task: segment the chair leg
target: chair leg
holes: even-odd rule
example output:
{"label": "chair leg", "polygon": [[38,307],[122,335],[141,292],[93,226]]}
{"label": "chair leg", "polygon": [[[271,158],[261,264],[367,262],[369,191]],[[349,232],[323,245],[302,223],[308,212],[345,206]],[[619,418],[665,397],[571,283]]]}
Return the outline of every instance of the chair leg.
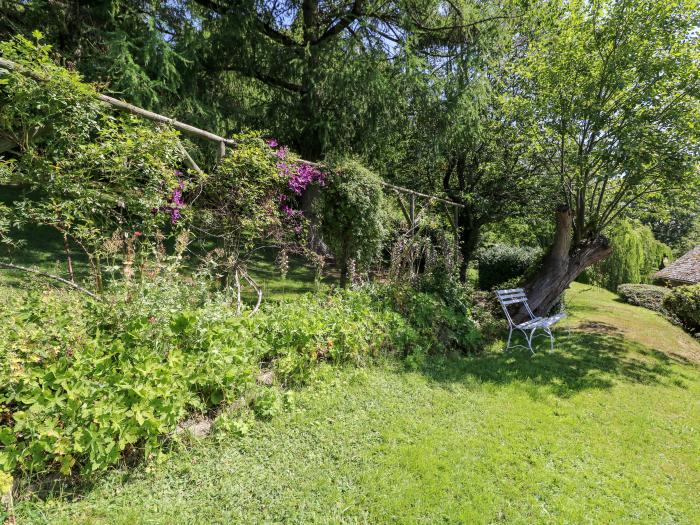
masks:
{"label": "chair leg", "polygon": [[548,329],[547,331],[549,335],[550,339],[550,351],[553,352],[553,346],[554,340],[553,335],[551,329]]}
{"label": "chair leg", "polygon": [[536,328],[532,328],[534,329],[530,332],[530,336],[528,338],[526,335],[526,337],[528,344],[529,349],[532,355],[535,353],[532,347],[532,342],[534,334],[536,330]]}
{"label": "chair leg", "polygon": [[509,334],[506,347],[504,350],[504,351],[508,351],[510,344],[513,331],[512,327],[509,327]]}

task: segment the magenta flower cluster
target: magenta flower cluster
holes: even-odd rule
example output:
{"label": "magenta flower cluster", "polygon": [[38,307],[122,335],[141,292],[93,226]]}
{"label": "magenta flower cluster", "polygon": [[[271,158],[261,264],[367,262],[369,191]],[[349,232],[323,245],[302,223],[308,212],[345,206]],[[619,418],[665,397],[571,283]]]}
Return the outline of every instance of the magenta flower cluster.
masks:
{"label": "magenta flower cluster", "polygon": [[285,160],[289,152],[288,148],[284,146],[280,147],[278,141],[274,139],[270,139],[265,142],[273,150],[276,157],[281,160],[277,164],[278,172],[280,176],[288,180],[288,186],[291,191],[297,195],[301,195],[311,183],[316,183],[323,185],[327,174],[310,165],[303,163],[296,165],[291,164]]}
{"label": "magenta flower cluster", "polygon": [[[274,150],[274,154],[279,160],[276,165],[279,176],[286,180],[288,188],[295,195],[300,196],[311,184],[316,183],[324,186],[326,174],[313,166],[303,163],[294,163],[286,160],[289,152],[288,148],[284,146],[280,147],[278,141],[274,139],[270,139],[265,142],[270,148]],[[292,223],[295,232],[300,233],[302,228],[301,223],[303,216],[302,210],[296,209],[289,205],[287,195],[279,195],[280,209]]]}
{"label": "magenta flower cluster", "polygon": [[169,214],[172,224],[176,224],[177,222],[182,216],[181,210],[185,205],[183,197],[183,192],[185,185],[182,179],[183,172],[176,169],[175,174],[178,180],[178,183],[172,191],[170,196],[167,200],[167,205],[161,206],[160,208],[151,210],[154,215],[160,211]]}
{"label": "magenta flower cluster", "polygon": [[181,218],[181,214],[180,210],[184,207],[184,202],[183,198],[182,193],[184,189],[184,183],[181,179],[173,191],[170,199],[169,200],[170,205],[169,210],[172,224],[174,224]]}
{"label": "magenta flower cluster", "polygon": [[288,186],[296,195],[301,195],[308,186],[314,182],[323,185],[325,181],[326,174],[314,167],[306,164],[300,164],[288,179]]}

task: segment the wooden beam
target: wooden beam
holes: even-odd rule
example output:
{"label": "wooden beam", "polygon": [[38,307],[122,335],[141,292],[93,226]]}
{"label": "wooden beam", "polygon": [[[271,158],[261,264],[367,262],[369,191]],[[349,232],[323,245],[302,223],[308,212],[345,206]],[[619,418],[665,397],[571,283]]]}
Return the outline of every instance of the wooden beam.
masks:
{"label": "wooden beam", "polygon": [[[118,109],[123,110],[150,120],[166,124],[180,131],[208,140],[233,147],[238,144],[235,140],[226,138],[166,116],[150,111],[106,95],[96,94],[99,100]],[[409,195],[426,198],[433,199],[456,208],[464,208],[462,204],[439,197],[419,192],[391,184],[384,181],[380,181],[383,186]],[[0,58],[0,67],[16,71],[40,81],[47,81],[45,76],[4,58]],[[324,168],[323,164],[300,159],[299,162],[309,165]]]}
{"label": "wooden beam", "polygon": [[186,150],[183,145],[178,139],[178,144],[182,154],[183,154],[185,164],[190,168],[194,170],[200,174],[204,173],[194,160]]}

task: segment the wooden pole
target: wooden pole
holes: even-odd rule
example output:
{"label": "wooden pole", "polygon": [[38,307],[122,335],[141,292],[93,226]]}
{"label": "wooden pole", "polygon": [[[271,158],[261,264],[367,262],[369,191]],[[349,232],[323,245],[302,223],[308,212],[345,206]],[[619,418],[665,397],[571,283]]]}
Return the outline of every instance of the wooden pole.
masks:
{"label": "wooden pole", "polygon": [[[103,94],[96,94],[99,100],[118,109],[123,110],[150,120],[166,124],[180,131],[211,141],[219,143],[220,147],[230,146],[234,147],[238,144],[235,140],[226,138],[188,124],[180,122],[175,119],[144,109],[134,105]],[[442,198],[419,192],[391,184],[384,181],[380,181],[383,186],[415,197],[430,198],[457,208],[464,208],[462,204]],[[0,67],[19,72],[36,80],[43,81],[48,80],[45,76],[4,58],[0,58]],[[300,159],[299,162],[322,168],[325,166],[319,163]]]}

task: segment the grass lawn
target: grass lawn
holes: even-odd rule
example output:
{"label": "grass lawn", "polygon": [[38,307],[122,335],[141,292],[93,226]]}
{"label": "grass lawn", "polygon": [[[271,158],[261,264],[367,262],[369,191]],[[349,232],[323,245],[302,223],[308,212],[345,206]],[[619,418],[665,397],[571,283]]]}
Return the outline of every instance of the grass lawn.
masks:
{"label": "grass lawn", "polygon": [[173,452],[164,462],[111,472],[79,495],[55,493],[44,501],[30,498],[17,502],[18,523],[65,523],[172,524],[280,522],[291,523],[673,523],[700,523],[700,344],[652,312],[618,302],[611,292],[576,284],[568,294],[570,332],[560,329],[554,354],[543,351],[532,357],[518,350],[505,354],[494,350],[477,357],[430,361],[422,370],[408,371],[392,360],[364,369],[323,369],[315,383],[296,393],[296,407],[269,422],[257,422],[246,437],[209,437]]}

